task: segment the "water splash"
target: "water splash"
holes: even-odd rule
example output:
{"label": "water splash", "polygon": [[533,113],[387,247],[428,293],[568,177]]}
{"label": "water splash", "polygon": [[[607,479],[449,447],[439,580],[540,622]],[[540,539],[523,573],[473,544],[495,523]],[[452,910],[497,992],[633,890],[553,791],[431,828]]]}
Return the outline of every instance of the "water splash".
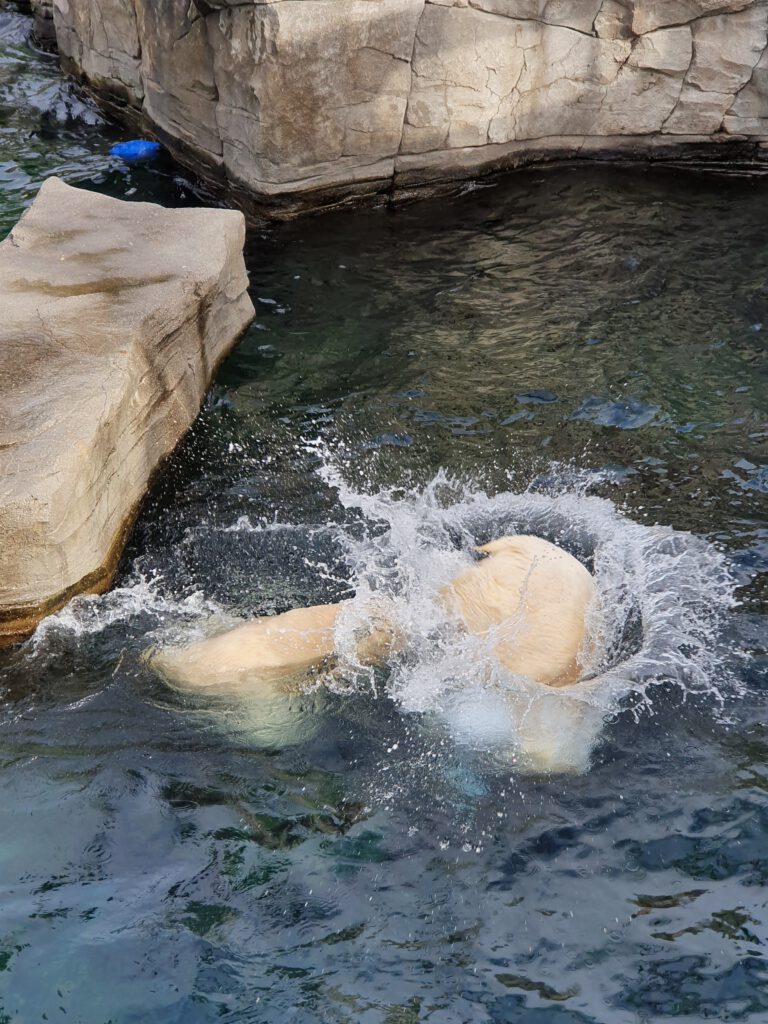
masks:
{"label": "water splash", "polygon": [[[405,716],[416,716],[505,766],[584,771],[605,719],[627,708],[634,714],[654,711],[654,686],[677,686],[683,698],[702,693],[721,706],[729,687],[722,630],[733,601],[734,584],[724,554],[703,539],[670,528],[637,523],[608,499],[590,493],[605,476],[554,466],[527,489],[489,493],[475,483],[440,471],[425,485],[402,487],[353,486],[341,460],[314,446],[320,479],[338,498],[337,510],[327,523],[286,523],[243,516],[231,523],[201,523],[186,529],[172,560],[203,531],[211,545],[235,534],[262,538],[251,554],[262,571],[270,544],[279,552],[287,532],[302,552],[309,592],[315,578],[353,587],[355,595],[339,621],[336,640],[341,662],[330,685],[342,694],[383,688]],[[492,637],[471,636],[446,623],[439,591],[470,564],[472,547],[515,532],[533,534],[558,544],[583,562],[596,577],[598,599],[590,614],[585,679],[574,687],[555,691],[511,674],[492,656]],[[145,577],[137,570],[132,580],[101,598],[79,598],[41,624],[30,645],[35,652],[54,651],[63,633],[76,637],[121,625],[133,644],[179,644],[228,628],[240,621],[207,596],[199,578],[179,591],[161,577]],[[395,635],[405,639],[393,651],[385,674],[357,661],[357,638],[369,622],[372,605],[383,607]],[[262,594],[280,591],[281,558],[273,558],[275,578],[262,587]],[[264,615],[275,609],[265,605],[253,610]],[[237,548],[239,560],[249,555]]]}
{"label": "water splash", "polygon": [[[356,663],[352,639],[372,601],[387,600],[397,628],[409,641],[392,659],[387,687],[404,712],[436,715],[448,722],[456,739],[486,749],[503,762],[555,769],[584,770],[605,718],[628,706],[635,715],[653,711],[653,688],[661,684],[677,686],[683,695],[706,694],[721,706],[731,681],[726,677],[722,630],[733,600],[734,583],[725,557],[717,548],[692,534],[634,522],[608,499],[590,493],[603,476],[553,467],[546,479],[524,491],[489,494],[472,483],[441,471],[424,487],[362,491],[352,488],[332,459],[324,458],[320,472],[327,484],[336,488],[343,507],[357,510],[368,526],[362,537],[348,539],[347,555],[357,596],[340,625],[339,645],[347,659],[350,673],[364,678],[366,668]],[[588,666],[582,683],[562,690],[552,690],[508,673],[491,655],[491,640],[447,629],[438,595],[442,587],[470,563],[469,548],[515,532],[538,535],[567,549],[593,572],[597,585],[597,603],[589,616]]]}

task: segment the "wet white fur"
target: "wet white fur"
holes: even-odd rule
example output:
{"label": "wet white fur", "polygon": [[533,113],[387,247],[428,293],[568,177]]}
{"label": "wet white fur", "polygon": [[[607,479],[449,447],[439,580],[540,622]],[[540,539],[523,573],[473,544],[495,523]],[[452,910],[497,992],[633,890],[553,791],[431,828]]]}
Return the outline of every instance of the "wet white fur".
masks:
{"label": "wet white fur", "polygon": [[[494,656],[515,676],[525,678],[530,692],[573,686],[582,674],[581,656],[585,645],[587,614],[595,593],[593,577],[573,556],[541,538],[521,535],[501,538],[478,549],[480,557],[440,592],[447,619],[452,619],[472,634],[488,637]],[[181,689],[239,695],[263,702],[264,711],[292,698],[323,677],[334,661],[337,622],[345,606],[341,603],[293,610],[276,616],[257,618],[222,634],[182,648],[169,648],[151,655],[151,664],[170,684]],[[504,698],[516,744],[527,749],[534,767],[562,768],[553,743],[553,708],[518,696]],[[395,634],[381,605],[369,614],[370,629],[358,640],[358,659],[368,663],[385,662],[393,647],[402,646],[408,639]],[[580,705],[574,705],[574,714],[557,713],[558,733],[582,727]],[[475,716],[464,711],[466,725]]]}

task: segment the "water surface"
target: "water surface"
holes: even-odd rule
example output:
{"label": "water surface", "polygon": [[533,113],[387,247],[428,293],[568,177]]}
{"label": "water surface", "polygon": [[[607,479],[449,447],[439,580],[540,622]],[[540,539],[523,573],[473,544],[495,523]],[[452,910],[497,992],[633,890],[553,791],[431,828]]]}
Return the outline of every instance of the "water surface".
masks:
{"label": "water surface", "polygon": [[[0,656],[0,761],[0,1019],[15,1022],[284,1022],[605,1024],[708,1019],[759,1022],[768,1016],[766,885],[768,874],[766,672],[768,213],[766,185],[604,170],[562,170],[521,174],[455,198],[398,209],[336,214],[250,232],[247,257],[258,319],[222,369],[201,417],[142,513],[112,594],[74,602],[22,647]],[[407,608],[418,613],[431,566],[509,526],[555,532],[584,559],[601,558],[618,607],[627,594],[651,604],[659,565],[670,616],[650,648],[631,630],[617,640],[618,665],[665,642],[663,663],[620,692],[583,773],[533,775],[489,754],[429,704],[443,665],[423,661],[306,702],[283,745],[265,744],[252,708],[183,699],[152,676],[139,657],[147,645],[201,634],[214,622],[346,596],[388,570]],[[129,169],[107,155],[120,136],[29,42],[29,19],[3,10],[0,21],[0,234],[9,229],[48,173],[116,196],[175,204],[197,201],[195,184],[169,162]]]}

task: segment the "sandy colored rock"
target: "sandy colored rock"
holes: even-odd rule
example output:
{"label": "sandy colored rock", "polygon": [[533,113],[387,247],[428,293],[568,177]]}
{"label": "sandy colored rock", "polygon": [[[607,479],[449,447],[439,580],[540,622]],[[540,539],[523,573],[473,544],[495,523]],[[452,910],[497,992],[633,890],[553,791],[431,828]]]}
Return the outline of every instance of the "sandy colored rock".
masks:
{"label": "sandy colored rock", "polygon": [[633,9],[632,27],[635,34],[641,35],[661,27],[689,22],[711,15],[735,13],[754,6],[760,6],[762,0],[721,0],[633,0],[628,0],[627,6]]}
{"label": "sandy colored rock", "polygon": [[101,95],[114,96],[127,103],[141,108],[143,96],[143,81],[141,73],[141,45],[138,34],[135,9],[132,0],[99,0],[95,2],[76,0],[54,0],[54,24],[60,54],[67,56]]}
{"label": "sandy colored rock", "polygon": [[343,0],[343,11],[337,0],[283,0],[276,4],[234,7],[208,19],[214,57],[214,75],[218,89],[217,122],[222,140],[225,167],[230,180],[265,195],[294,191],[298,180],[306,190],[322,184],[393,177],[395,155],[399,148],[411,75],[410,62],[415,31],[424,0]]}
{"label": "sandy colored rock", "polygon": [[216,118],[218,94],[213,75],[213,54],[209,40],[206,22],[189,0],[166,0],[161,5],[154,0],[134,0],[137,36],[141,42],[139,73],[141,78],[144,110],[150,120],[193,150],[200,151],[216,166],[221,162],[222,144]]}
{"label": "sandy colored rock", "polygon": [[2,296],[0,387],[0,642],[18,639],[32,630],[40,618],[79,592],[99,592],[109,585],[130,526],[154,472],[192,424],[217,366],[253,317],[243,259],[244,220],[238,212],[200,209],[166,210],[152,204],[124,202],[71,187],[52,177],[0,248],[0,292]]}
{"label": "sandy colored rock", "polygon": [[663,29],[649,33],[639,38],[628,56],[627,63],[630,67],[662,72],[671,75],[687,72],[691,65],[693,54],[692,32],[689,26],[682,26],[677,28]]}
{"label": "sandy colored rock", "polygon": [[401,186],[434,185],[473,173],[573,155],[624,156],[630,138],[634,155],[677,164],[685,160],[741,161],[750,173],[756,171],[766,140],[764,110],[768,100],[763,72],[768,8],[764,0],[161,0],[52,0],[62,60],[117,110],[157,132],[179,159],[243,197],[250,197],[278,215],[368,194],[397,194]]}
{"label": "sandy colored rock", "polygon": [[753,71],[749,81],[740,91],[724,117],[724,127],[729,132],[768,137],[768,49],[763,52]]}
{"label": "sandy colored rock", "polygon": [[696,23],[693,29],[694,58],[686,77],[686,83],[706,92],[723,93],[733,97],[748,83],[755,67],[766,48],[766,37],[768,25],[768,7],[761,5],[730,16],[724,15],[702,19]]}
{"label": "sandy colored rock", "polygon": [[538,22],[543,24],[563,27],[587,34],[592,34],[595,19],[601,11],[602,0],[581,0],[577,3],[572,0],[468,0],[470,6],[480,11],[504,16],[518,20]]}
{"label": "sandy colored rock", "polygon": [[30,0],[30,8],[34,17],[34,36],[38,43],[45,49],[54,48],[56,44],[56,38],[53,17],[53,0]]}

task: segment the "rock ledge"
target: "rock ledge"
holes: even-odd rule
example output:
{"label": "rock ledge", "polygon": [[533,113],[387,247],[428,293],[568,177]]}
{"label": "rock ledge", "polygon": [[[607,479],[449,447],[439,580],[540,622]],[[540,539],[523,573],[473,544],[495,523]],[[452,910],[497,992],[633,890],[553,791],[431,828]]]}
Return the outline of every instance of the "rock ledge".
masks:
{"label": "rock ledge", "polygon": [[570,158],[656,161],[749,175],[768,172],[768,3],[764,0],[53,0],[55,27],[63,65],[84,80],[96,96],[129,123],[155,133],[181,161],[230,192],[247,210],[279,216],[364,198],[440,190],[461,179],[526,164]]}
{"label": "rock ledge", "polygon": [[17,641],[75,594],[103,592],[111,583],[125,540],[153,475],[192,424],[217,367],[254,316],[243,259],[244,219],[239,212],[201,209],[166,210],[152,204],[125,202],[71,187],[52,177],[0,248],[0,294],[3,316],[0,325],[0,632],[0,644]]}

